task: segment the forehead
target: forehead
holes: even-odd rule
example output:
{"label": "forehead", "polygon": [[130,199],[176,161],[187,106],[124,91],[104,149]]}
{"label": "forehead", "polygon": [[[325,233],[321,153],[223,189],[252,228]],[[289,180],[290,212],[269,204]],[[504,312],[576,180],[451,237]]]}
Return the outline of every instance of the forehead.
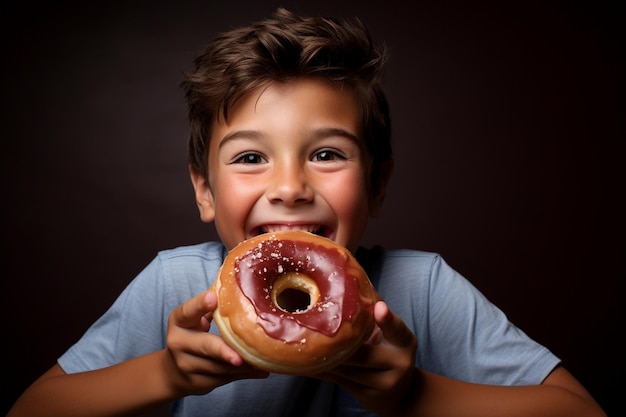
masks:
{"label": "forehead", "polygon": [[[216,118],[213,123],[213,133],[239,125],[254,124],[261,126],[272,124],[276,125],[319,124],[341,125],[345,128],[349,128],[356,137],[362,137],[362,111],[356,94],[352,89],[338,86],[323,80],[311,78],[298,78],[284,82],[269,82],[245,94],[228,109],[227,117]],[[220,136],[213,134],[212,139]]]}

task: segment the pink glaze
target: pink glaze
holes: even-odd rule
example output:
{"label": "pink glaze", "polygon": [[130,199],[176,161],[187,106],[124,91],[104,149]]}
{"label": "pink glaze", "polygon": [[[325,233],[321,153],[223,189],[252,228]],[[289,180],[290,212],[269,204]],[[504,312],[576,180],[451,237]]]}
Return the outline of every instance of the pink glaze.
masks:
{"label": "pink glaze", "polygon": [[[256,311],[260,325],[270,337],[287,342],[303,342],[304,332],[309,329],[331,337],[335,335],[344,320],[350,321],[358,309],[360,300],[358,278],[347,271],[346,264],[348,256],[339,250],[301,241],[271,239],[261,243],[235,261],[236,280],[244,295],[250,300]],[[290,313],[282,310],[273,303],[270,294],[274,282],[281,274],[297,272],[307,276],[317,283],[320,293],[320,297],[317,303],[307,310]]]}

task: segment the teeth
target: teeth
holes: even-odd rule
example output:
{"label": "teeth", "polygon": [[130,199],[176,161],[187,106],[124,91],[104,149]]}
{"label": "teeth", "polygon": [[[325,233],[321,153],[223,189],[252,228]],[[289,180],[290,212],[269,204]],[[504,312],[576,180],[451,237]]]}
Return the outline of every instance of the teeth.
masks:
{"label": "teeth", "polygon": [[304,231],[312,233],[316,232],[319,228],[315,225],[291,225],[293,226],[287,225],[267,225],[262,227],[262,230],[267,233],[288,230]]}

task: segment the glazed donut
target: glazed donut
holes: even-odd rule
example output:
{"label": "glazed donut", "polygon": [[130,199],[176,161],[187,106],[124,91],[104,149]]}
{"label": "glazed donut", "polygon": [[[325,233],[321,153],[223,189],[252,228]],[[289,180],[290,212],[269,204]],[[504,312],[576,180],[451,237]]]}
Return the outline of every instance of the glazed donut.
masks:
{"label": "glazed donut", "polygon": [[314,374],[328,370],[346,359],[369,337],[374,327],[373,306],[378,296],[365,272],[350,252],[329,239],[304,231],[281,231],[260,235],[242,242],[229,252],[212,287],[217,294],[218,302],[213,318],[223,339],[248,362],[259,369],[271,372],[296,375]]}

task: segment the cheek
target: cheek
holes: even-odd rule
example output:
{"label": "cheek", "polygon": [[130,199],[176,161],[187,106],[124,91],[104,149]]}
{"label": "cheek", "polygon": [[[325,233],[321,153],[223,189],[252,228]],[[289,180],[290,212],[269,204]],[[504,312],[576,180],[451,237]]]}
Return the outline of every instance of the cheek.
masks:
{"label": "cheek", "polygon": [[216,205],[216,209],[220,210],[221,214],[228,217],[234,215],[243,215],[242,213],[246,212],[254,202],[258,193],[255,188],[252,182],[248,181],[240,181],[233,177],[229,177],[217,181],[215,185]]}
{"label": "cheek", "polygon": [[354,252],[357,248],[366,229],[369,218],[369,209],[367,195],[365,188],[360,181],[356,182],[352,182],[353,186],[344,188],[334,192],[334,200],[330,203],[337,217],[338,225],[336,240],[350,250]]}
{"label": "cheek", "polygon": [[338,211],[344,216],[355,216],[361,213],[367,213],[367,200],[365,197],[365,193],[361,190],[354,189],[350,190],[346,190],[341,193],[337,193],[337,200]]}
{"label": "cheek", "polygon": [[258,198],[259,192],[251,181],[241,181],[232,177],[224,178],[217,178],[214,185],[215,195],[215,225],[221,238],[227,246],[232,246],[245,238],[245,232],[244,227],[246,220]]}
{"label": "cheek", "polygon": [[345,222],[355,223],[359,223],[367,220],[368,204],[367,192],[362,175],[347,175],[343,178],[338,178],[337,182],[326,182],[326,195],[334,210],[337,216]]}

